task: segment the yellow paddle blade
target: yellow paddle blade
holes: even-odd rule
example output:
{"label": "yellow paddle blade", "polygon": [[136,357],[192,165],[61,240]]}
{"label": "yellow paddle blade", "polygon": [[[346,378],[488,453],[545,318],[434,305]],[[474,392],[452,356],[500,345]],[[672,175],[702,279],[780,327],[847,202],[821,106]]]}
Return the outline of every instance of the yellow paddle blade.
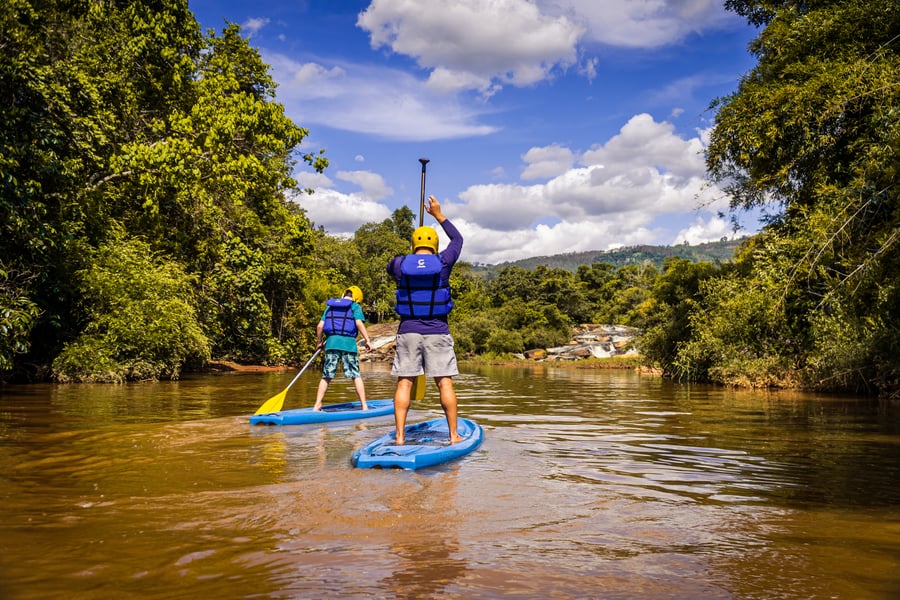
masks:
{"label": "yellow paddle blade", "polygon": [[281,410],[285,401],[288,388],[285,388],[283,391],[267,400],[256,412],[255,415],[277,412]]}
{"label": "yellow paddle blade", "polygon": [[280,393],[266,401],[256,412],[255,415],[277,412],[282,409],[287,393],[291,387],[300,377],[310,365],[316,357],[322,351],[322,347],[317,349],[299,372],[295,376],[285,389]]}
{"label": "yellow paddle blade", "polygon": [[427,385],[426,376],[423,374],[416,377],[413,381],[413,386],[411,394],[412,399],[416,401],[420,401],[424,398]]}

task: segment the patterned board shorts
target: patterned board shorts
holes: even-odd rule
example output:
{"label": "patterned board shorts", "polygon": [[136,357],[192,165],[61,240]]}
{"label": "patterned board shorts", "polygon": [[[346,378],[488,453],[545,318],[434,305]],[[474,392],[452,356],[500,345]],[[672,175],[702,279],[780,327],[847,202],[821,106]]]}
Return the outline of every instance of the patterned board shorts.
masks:
{"label": "patterned board shorts", "polygon": [[338,362],[342,362],[344,376],[349,379],[354,379],[360,377],[358,354],[340,350],[325,350],[322,378],[331,379],[335,377],[337,372]]}

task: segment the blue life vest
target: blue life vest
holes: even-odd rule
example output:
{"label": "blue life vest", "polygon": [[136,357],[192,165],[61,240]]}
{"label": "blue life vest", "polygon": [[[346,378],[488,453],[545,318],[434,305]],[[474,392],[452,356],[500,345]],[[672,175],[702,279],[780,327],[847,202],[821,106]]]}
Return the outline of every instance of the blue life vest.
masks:
{"label": "blue life vest", "polygon": [[397,286],[395,311],[402,317],[426,319],[448,315],[453,307],[448,281],[441,281],[441,272],[443,265],[438,255],[430,254],[414,254],[403,257],[400,266],[401,276]]}
{"label": "blue life vest", "polygon": [[333,298],[326,301],[326,304],[329,308],[325,315],[323,331],[327,335],[340,335],[349,336],[355,338],[358,332],[352,309],[353,300],[349,298]]}

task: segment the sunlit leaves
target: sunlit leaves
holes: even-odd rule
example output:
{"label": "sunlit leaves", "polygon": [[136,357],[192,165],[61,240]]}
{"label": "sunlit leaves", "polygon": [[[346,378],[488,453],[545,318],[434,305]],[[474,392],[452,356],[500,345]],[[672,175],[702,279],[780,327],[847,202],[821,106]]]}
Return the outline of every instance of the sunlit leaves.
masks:
{"label": "sunlit leaves", "polygon": [[119,234],[100,248],[90,267],[79,273],[88,323],[81,335],[66,347],[54,362],[55,377],[62,381],[123,381],[137,379],[177,378],[185,362],[207,360],[210,354],[209,342],[198,321],[191,279],[180,264],[153,255],[148,244]]}
{"label": "sunlit leaves", "polygon": [[[734,94],[720,101],[707,157],[710,174],[732,193],[732,207],[747,208],[770,203],[781,209],[756,248],[754,260],[744,260],[747,290],[765,289],[767,312],[784,331],[761,329],[759,335],[787,337],[800,346],[785,348],[770,338],[766,350],[794,363],[798,355],[815,368],[803,372],[808,384],[875,385],[890,390],[900,371],[886,355],[894,349],[882,340],[896,338],[900,330],[889,312],[896,310],[895,294],[883,283],[896,279],[900,253],[900,189],[896,186],[900,146],[900,3],[888,0],[836,2],[726,2],[728,6],[765,28],[751,47],[760,61]],[[831,350],[831,336],[842,324],[869,340],[868,345],[847,344],[841,352]],[[732,301],[718,292],[708,309],[729,311]]]}
{"label": "sunlit leaves", "polygon": [[[235,24],[203,36],[185,0],[41,3],[13,0],[0,7],[0,44],[9,60],[0,64],[0,82],[13,104],[0,114],[0,234],[0,259],[11,268],[37,273],[31,296],[42,311],[33,333],[44,345],[33,360],[48,361],[62,342],[90,330],[96,317],[83,311],[81,283],[72,276],[79,268],[89,272],[92,250],[109,242],[115,230],[145,240],[156,257],[177,263],[192,276],[204,307],[203,324],[216,349],[257,362],[287,360],[286,322],[299,318],[306,327],[301,281],[310,268],[311,232],[303,213],[285,202],[285,191],[297,185],[292,176],[297,149],[309,132],[293,123],[274,99],[275,85],[265,65]],[[115,360],[96,335],[80,347],[96,349],[99,366]],[[299,158],[320,171],[328,165],[323,154],[310,152]],[[90,352],[81,352],[87,366]],[[241,270],[246,257],[252,266]]]}
{"label": "sunlit leaves", "polygon": [[13,369],[15,355],[26,353],[30,347],[30,335],[35,321],[40,314],[40,310],[36,303],[29,297],[29,284],[34,277],[15,276],[11,277],[9,273],[0,262],[0,371]]}

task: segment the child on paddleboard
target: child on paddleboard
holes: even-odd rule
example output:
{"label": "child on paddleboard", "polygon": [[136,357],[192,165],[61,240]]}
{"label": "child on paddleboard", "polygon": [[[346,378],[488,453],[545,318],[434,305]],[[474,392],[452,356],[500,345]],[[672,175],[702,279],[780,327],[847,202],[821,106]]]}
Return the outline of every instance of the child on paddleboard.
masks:
{"label": "child on paddleboard", "polygon": [[353,380],[356,391],[363,410],[368,409],[364,384],[359,369],[358,350],[356,338],[360,332],[363,336],[366,351],[371,351],[370,339],[364,324],[365,318],[360,305],[364,295],[358,286],[350,286],[344,292],[342,298],[334,298],[327,301],[325,310],[316,328],[317,348],[324,348],[323,374],[318,386],[314,410],[321,410],[322,402],[331,380],[336,376],[338,363],[342,363],[343,372],[345,377]]}
{"label": "child on paddleboard", "polygon": [[463,241],[461,234],[442,212],[440,204],[433,196],[429,196],[425,211],[436,219],[450,240],[445,250],[439,253],[438,235],[434,227],[422,226],[415,230],[412,236],[412,254],[394,257],[387,267],[387,272],[395,279],[397,286],[395,310],[400,317],[396,346],[396,351],[391,373],[398,378],[394,398],[396,433],[396,445],[402,445],[405,440],[405,422],[410,405],[414,379],[424,373],[434,378],[440,393],[440,401],[448,422],[450,443],[456,443],[462,440],[457,428],[457,400],[452,379],[458,372],[457,362],[448,323],[448,315],[452,307],[449,284],[451,270],[461,253]]}

